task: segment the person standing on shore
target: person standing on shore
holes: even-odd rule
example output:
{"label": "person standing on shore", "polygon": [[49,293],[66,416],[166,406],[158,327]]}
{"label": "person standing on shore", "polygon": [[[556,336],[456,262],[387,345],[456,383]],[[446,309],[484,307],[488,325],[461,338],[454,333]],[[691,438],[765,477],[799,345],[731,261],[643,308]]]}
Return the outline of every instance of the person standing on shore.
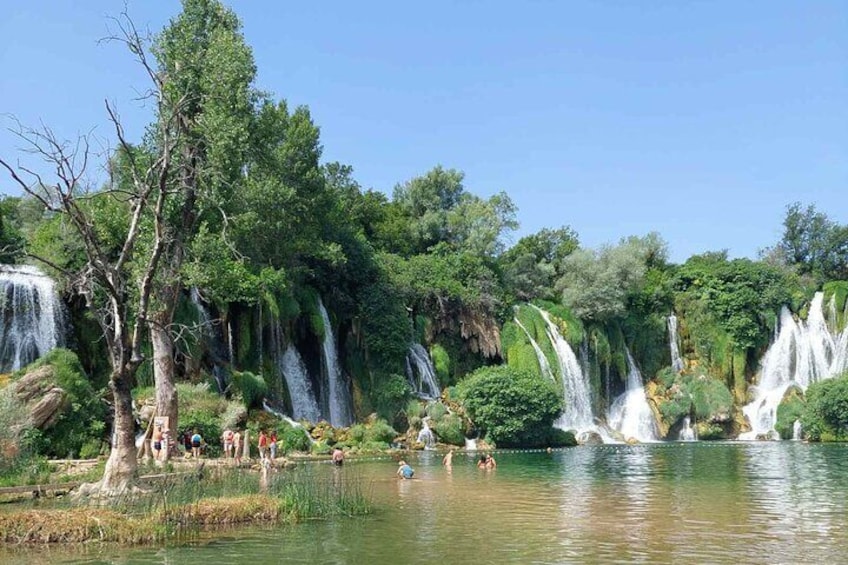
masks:
{"label": "person standing on shore", "polygon": [[264,430],[260,430],[258,438],[258,449],[261,461],[265,461],[266,455],[268,439],[266,435]]}
{"label": "person standing on shore", "polygon": [[238,429],[235,429],[233,436],[234,460],[237,465],[241,463],[242,457],[242,435]]}

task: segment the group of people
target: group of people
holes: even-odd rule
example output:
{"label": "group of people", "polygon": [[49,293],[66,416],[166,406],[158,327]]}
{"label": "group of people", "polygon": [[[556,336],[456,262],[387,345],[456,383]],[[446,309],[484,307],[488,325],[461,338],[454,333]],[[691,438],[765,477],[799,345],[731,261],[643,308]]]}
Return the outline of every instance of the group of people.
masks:
{"label": "group of people", "polygon": [[224,457],[228,459],[233,459],[237,464],[241,462],[242,452],[242,435],[239,429],[231,430],[228,428],[222,433],[222,440]]}
{"label": "group of people", "polygon": [[[491,470],[495,469],[497,465],[495,458],[489,453],[481,455],[477,463],[478,469]],[[402,479],[412,479],[414,475],[414,470],[405,460],[399,460],[398,465],[397,476]],[[452,467],[452,461],[455,450],[452,448],[443,458],[442,463],[449,471]]]}
{"label": "group of people", "polygon": [[264,430],[260,430],[258,437],[257,444],[260,457],[260,461],[267,461],[273,463],[277,455],[277,432],[272,430],[269,434]]}

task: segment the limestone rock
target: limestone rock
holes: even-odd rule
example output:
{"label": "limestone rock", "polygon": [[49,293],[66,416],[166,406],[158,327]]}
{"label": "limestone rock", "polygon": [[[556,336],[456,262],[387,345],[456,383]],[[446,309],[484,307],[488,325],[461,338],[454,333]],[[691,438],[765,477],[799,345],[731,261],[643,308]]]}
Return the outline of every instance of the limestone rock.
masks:
{"label": "limestone rock", "polygon": [[10,391],[19,403],[27,408],[28,418],[33,427],[40,429],[48,429],[54,424],[67,407],[67,393],[55,383],[54,372],[51,366],[45,365],[25,375],[11,385]]}

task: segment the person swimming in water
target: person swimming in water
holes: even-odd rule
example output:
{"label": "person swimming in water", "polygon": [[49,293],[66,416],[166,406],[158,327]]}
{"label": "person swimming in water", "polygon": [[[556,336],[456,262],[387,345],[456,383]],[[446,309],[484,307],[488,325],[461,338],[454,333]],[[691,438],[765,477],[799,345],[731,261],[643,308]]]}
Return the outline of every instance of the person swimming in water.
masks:
{"label": "person swimming in water", "polygon": [[402,479],[413,479],[414,471],[405,461],[401,460],[398,464],[398,469],[396,473],[397,476]]}

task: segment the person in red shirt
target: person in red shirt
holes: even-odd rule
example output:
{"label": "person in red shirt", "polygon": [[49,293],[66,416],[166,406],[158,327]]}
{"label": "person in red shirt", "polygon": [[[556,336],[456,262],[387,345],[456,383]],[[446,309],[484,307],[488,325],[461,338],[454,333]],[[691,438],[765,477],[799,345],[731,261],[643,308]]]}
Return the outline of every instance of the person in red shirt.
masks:
{"label": "person in red shirt", "polygon": [[264,460],[266,458],[266,454],[268,443],[268,439],[264,431],[265,430],[260,430],[258,438],[258,448],[260,456],[260,460]]}

